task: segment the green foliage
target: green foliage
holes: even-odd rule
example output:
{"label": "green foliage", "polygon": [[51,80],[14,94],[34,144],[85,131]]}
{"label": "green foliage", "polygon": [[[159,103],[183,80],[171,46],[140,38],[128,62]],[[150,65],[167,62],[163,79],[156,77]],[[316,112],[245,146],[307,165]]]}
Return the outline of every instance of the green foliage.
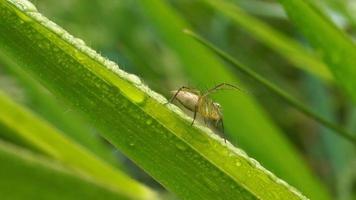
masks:
{"label": "green foliage", "polygon": [[[266,199],[304,199],[304,197],[263,168],[255,161],[248,157],[244,153],[219,139],[208,130],[190,126],[190,122],[172,106],[167,107],[162,103],[166,101],[142,84],[137,77],[120,70],[117,65],[103,58],[85,45],[81,40],[74,38],[62,29],[39,14],[33,7],[22,2],[13,3],[3,0],[0,5],[1,26],[0,33],[1,43],[6,50],[6,56],[15,57],[24,69],[31,73],[55,94],[64,99],[75,108],[81,109],[101,131],[102,135],[171,191],[175,192],[180,197],[188,199],[233,199],[238,196],[242,199],[258,199],[262,196]],[[56,140],[64,143],[63,139],[57,137]],[[104,169],[100,169],[101,173],[108,173]],[[4,37],[11,32],[11,37]]]}
{"label": "green foliage", "polygon": [[348,94],[352,99],[355,104],[356,100],[356,83],[353,78],[356,76],[356,60],[354,59],[356,56],[356,47],[352,40],[343,32],[336,27],[327,17],[309,2],[302,0],[279,0],[284,7],[291,19],[302,32],[327,64],[330,70],[338,81],[338,83]]}
{"label": "green foliage", "polygon": [[[209,0],[194,1],[184,0],[146,0],[136,1],[94,0],[87,2],[83,0],[35,1],[37,8],[25,0],[0,0],[0,199],[160,199],[164,200],[191,199],[323,199],[351,200],[356,193],[354,183],[356,178],[354,146],[312,120],[308,116],[352,139],[352,135],[341,127],[348,127],[353,133],[356,113],[353,105],[334,85],[340,85],[354,98],[353,42],[347,37],[355,35],[356,10],[348,0],[281,1],[248,0],[225,1]],[[235,84],[245,92],[222,90],[208,96],[221,105],[227,142],[217,135],[213,124],[205,124],[200,115],[192,127],[191,118],[174,105],[168,104],[166,99],[149,88],[169,96],[169,92],[184,85],[199,89],[203,92],[221,82]],[[311,49],[298,32],[292,28],[295,23],[315,49]],[[195,39],[183,34],[182,29],[194,30]],[[61,27],[44,17],[41,13],[61,25]],[[84,41],[97,50],[99,54],[87,46]],[[116,64],[105,57],[120,63],[120,69]],[[67,32],[73,33],[83,40],[74,37]]]}

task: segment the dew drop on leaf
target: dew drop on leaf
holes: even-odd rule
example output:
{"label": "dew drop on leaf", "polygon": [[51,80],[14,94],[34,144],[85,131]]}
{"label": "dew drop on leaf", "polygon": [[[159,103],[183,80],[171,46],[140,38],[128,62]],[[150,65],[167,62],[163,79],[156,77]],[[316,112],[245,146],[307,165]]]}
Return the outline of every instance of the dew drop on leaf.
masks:
{"label": "dew drop on leaf", "polygon": [[152,121],[153,120],[150,119],[146,120],[146,124],[149,125],[153,124],[152,123]]}
{"label": "dew drop on leaf", "polygon": [[239,167],[241,166],[241,162],[240,161],[236,161],[235,164],[238,168]]}
{"label": "dew drop on leaf", "polygon": [[184,151],[187,149],[187,146],[182,143],[178,142],[180,143],[176,143],[176,147],[181,150]]}

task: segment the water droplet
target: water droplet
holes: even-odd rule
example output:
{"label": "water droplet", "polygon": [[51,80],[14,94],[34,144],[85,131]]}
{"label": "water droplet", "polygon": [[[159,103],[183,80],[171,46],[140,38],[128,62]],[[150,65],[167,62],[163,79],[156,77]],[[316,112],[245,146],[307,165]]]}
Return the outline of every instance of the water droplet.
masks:
{"label": "water droplet", "polygon": [[153,124],[152,123],[152,121],[153,120],[150,119],[146,120],[146,124],[149,125]]}
{"label": "water droplet", "polygon": [[210,178],[204,177],[203,179],[206,184],[207,185],[210,190],[211,188],[211,190],[216,192],[219,191],[219,188],[216,184],[216,183],[209,179]]}
{"label": "water droplet", "polygon": [[178,143],[176,143],[176,147],[181,150],[183,151],[187,149],[187,146],[184,144],[180,142]]}
{"label": "water droplet", "polygon": [[[27,12],[28,17],[29,16],[36,21],[38,21],[42,20],[43,17],[40,13],[36,12]],[[32,20],[26,19],[28,20],[24,19],[27,21],[31,21],[34,22]]]}
{"label": "water droplet", "polygon": [[171,133],[168,131],[164,131],[160,133],[163,133],[166,138],[171,138],[173,136],[172,133]]}
{"label": "water droplet", "polygon": [[37,12],[37,8],[29,1],[25,0],[10,0],[14,5],[23,11],[28,12]]}
{"label": "water droplet", "polygon": [[61,35],[65,34],[65,30],[59,26],[55,23],[51,21],[47,21],[45,25],[45,26],[49,28],[53,31],[59,35]]}
{"label": "water droplet", "polygon": [[85,45],[86,45],[84,41],[82,39],[76,38],[75,38],[73,42],[78,46]]}
{"label": "water droplet", "polygon": [[235,164],[238,168],[239,167],[241,166],[241,162],[240,161],[236,161]]}
{"label": "water droplet", "polygon": [[127,77],[128,80],[137,85],[140,85],[142,83],[139,77],[135,75],[131,74],[130,73]]}

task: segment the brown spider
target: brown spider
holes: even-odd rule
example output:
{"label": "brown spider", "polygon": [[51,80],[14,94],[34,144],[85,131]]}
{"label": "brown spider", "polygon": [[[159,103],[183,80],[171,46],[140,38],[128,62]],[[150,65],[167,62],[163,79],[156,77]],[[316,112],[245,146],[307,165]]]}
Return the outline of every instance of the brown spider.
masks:
{"label": "brown spider", "polygon": [[215,102],[207,96],[208,95],[219,90],[219,89],[223,89],[227,87],[242,91],[239,88],[231,84],[225,83],[221,83],[203,93],[198,90],[184,86],[172,92],[174,94],[169,101],[170,104],[176,99],[186,108],[194,113],[193,121],[192,121],[191,125],[193,125],[196,119],[197,113],[202,117],[205,123],[211,122],[216,129],[221,125],[222,132],[225,143],[226,139],[224,132],[223,117],[220,104]]}

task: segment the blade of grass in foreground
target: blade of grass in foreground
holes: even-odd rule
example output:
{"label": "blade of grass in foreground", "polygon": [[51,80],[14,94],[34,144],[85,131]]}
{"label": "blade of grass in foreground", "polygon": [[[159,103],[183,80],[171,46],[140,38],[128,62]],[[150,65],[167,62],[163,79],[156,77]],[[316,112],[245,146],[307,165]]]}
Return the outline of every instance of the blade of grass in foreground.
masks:
{"label": "blade of grass in foreground", "polygon": [[86,199],[91,200],[104,199],[121,200],[126,198],[118,195],[114,192],[107,189],[103,186],[88,178],[79,174],[69,170],[59,163],[41,156],[32,153],[23,149],[0,140],[0,189],[1,199],[12,199],[21,200],[36,199],[57,200],[62,199],[71,200]]}
{"label": "blade of grass in foreground", "polygon": [[355,79],[356,75],[356,47],[353,41],[345,33],[340,30],[310,2],[303,0],[278,0],[284,7],[290,18],[314,47],[319,54],[320,54],[334,76],[340,86],[342,86],[352,99],[355,104],[356,102],[356,83]]}
{"label": "blade of grass in foreground", "polygon": [[277,86],[261,76],[242,64],[231,56],[216,47],[198,35],[189,30],[184,30],[185,33],[193,38],[210,49],[225,60],[234,66],[240,71],[246,75],[252,78],[261,84],[261,85],[293,107],[324,126],[330,129],[335,131],[337,134],[356,145],[356,138],[344,128],[326,119],[322,116],[311,110],[303,104]]}
{"label": "blade of grass in foreground", "polygon": [[242,151],[229,144],[225,144],[222,139],[215,135],[208,129],[196,126],[190,126],[190,119],[174,106],[163,105],[167,100],[155,93],[141,83],[140,79],[119,69],[116,64],[105,59],[89,48],[80,40],[75,38],[40,14],[33,5],[26,1],[14,1],[0,0],[0,44],[12,58],[16,59],[25,69],[36,77],[55,94],[63,98],[75,108],[80,109],[86,113],[96,127],[100,129],[103,136],[122,151],[163,185],[183,199],[267,199],[306,199],[301,194],[263,168],[254,160],[245,155]]}
{"label": "blade of grass in foreground", "polygon": [[[0,50],[0,65],[5,74],[17,80],[15,80],[24,91],[25,95],[25,101],[26,107],[28,107],[47,121],[53,125],[63,133],[70,137],[74,141],[82,145],[103,159],[113,164],[117,164],[117,160],[112,153],[111,148],[106,144],[104,144],[98,136],[93,134],[92,127],[88,126],[80,116],[75,112],[66,110],[66,108],[56,100],[54,96],[48,93],[49,92],[35,80],[21,69],[21,68],[5,56]],[[6,92],[6,88],[4,88],[4,92]]]}
{"label": "blade of grass in foreground", "polygon": [[310,53],[298,43],[285,35],[281,33],[254,17],[249,15],[240,9],[232,3],[227,2],[222,0],[221,1],[211,0],[203,0],[208,4],[224,15],[231,19],[234,23],[238,25],[248,32],[259,41],[264,43],[277,52],[293,63],[298,67],[315,75],[323,79],[330,80],[333,78],[327,67],[325,65],[320,59]]}
{"label": "blade of grass in foreground", "polygon": [[36,115],[25,108],[11,101],[4,93],[0,91],[0,125],[5,127],[18,137],[30,145],[50,156],[62,162],[75,169],[79,169],[95,179],[99,182],[108,186],[122,196],[129,199],[155,199],[154,192],[130,178],[119,170],[101,160],[93,154],[81,146],[72,141],[62,133],[53,127],[52,125],[36,116]]}

